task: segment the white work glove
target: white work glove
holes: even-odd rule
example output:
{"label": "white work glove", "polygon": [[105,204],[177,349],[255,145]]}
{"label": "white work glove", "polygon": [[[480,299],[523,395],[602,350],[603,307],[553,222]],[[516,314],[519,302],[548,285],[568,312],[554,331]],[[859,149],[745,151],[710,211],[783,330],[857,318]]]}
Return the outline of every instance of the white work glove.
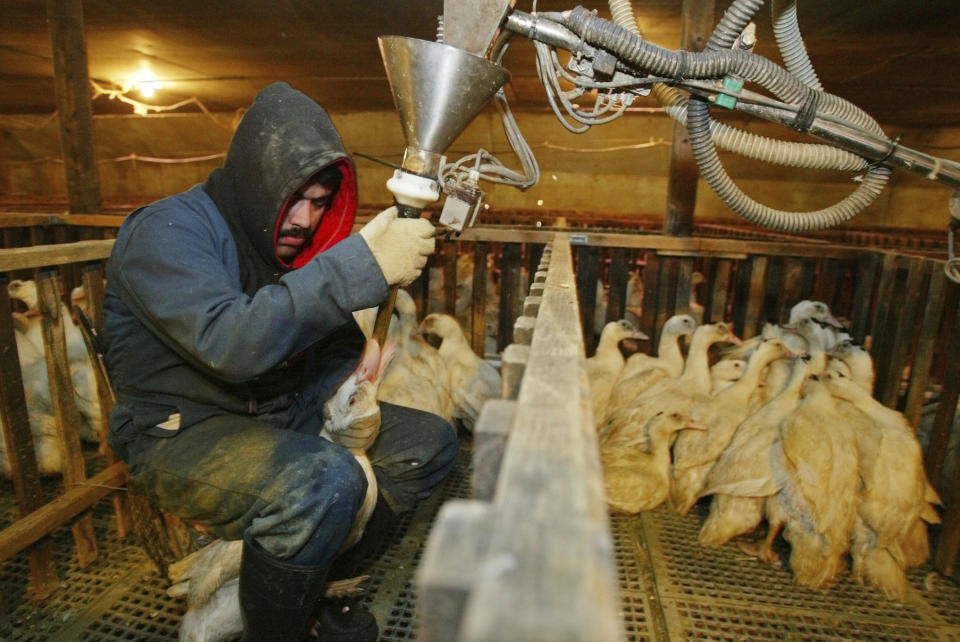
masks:
{"label": "white work glove", "polygon": [[429,257],[435,250],[435,229],[429,220],[421,218],[414,219],[398,218],[397,207],[390,207],[380,213],[359,230],[359,234],[363,237],[381,270],[388,285],[407,286],[419,276]]}

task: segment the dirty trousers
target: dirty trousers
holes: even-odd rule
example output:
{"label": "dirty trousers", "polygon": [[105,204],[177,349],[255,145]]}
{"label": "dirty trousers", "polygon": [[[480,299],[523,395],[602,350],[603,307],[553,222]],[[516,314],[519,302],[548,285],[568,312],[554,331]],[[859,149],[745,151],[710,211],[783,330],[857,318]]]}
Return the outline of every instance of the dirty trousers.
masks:
{"label": "dirty trousers", "polygon": [[[366,481],[361,468],[349,451],[319,436],[280,428],[249,416],[217,416],[183,430],[174,437],[159,439],[131,462],[131,478],[135,487],[156,505],[189,522],[200,523],[225,539],[253,538],[268,554],[301,565],[321,566],[330,564],[348,533],[366,492]],[[377,478],[380,496],[396,514],[412,510],[419,499],[426,498],[451,470],[459,446],[453,427],[439,416],[408,408],[381,402],[381,428],[377,440],[366,450]]]}

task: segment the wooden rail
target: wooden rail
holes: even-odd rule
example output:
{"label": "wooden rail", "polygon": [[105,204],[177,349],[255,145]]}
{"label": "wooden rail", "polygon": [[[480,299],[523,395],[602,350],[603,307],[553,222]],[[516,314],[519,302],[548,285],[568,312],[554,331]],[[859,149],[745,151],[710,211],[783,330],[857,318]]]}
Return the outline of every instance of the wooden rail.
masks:
{"label": "wooden rail", "polygon": [[620,617],[615,563],[590,399],[586,389],[585,360],[570,248],[566,235],[557,234],[543,258],[548,267],[541,283],[536,280],[524,308],[537,315],[520,317],[516,323],[518,342],[530,344],[516,406],[509,401],[486,405],[476,427],[478,441],[503,445],[502,456],[483,446],[480,457],[493,465],[480,465],[482,476],[497,471],[492,501],[483,500],[448,502],[440,512],[417,576],[423,603],[432,607],[421,614],[420,635],[426,640],[621,640],[624,634]]}

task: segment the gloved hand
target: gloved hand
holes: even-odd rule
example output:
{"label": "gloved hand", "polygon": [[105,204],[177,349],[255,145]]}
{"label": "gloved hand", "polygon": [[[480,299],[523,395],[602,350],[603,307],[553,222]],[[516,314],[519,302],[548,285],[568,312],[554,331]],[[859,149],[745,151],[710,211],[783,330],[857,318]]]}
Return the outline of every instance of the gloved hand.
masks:
{"label": "gloved hand", "polygon": [[434,228],[429,220],[421,218],[414,219],[398,218],[397,207],[390,207],[380,213],[359,230],[359,234],[363,237],[389,285],[407,286],[417,278],[425,265],[429,256],[435,249]]}

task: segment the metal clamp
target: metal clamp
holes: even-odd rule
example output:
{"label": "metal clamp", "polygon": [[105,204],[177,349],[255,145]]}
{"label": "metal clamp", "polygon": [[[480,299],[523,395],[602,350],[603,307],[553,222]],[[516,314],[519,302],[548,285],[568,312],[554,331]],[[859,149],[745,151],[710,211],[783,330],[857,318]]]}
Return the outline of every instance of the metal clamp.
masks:
{"label": "metal clamp", "polygon": [[951,219],[947,229],[948,245],[947,250],[948,258],[944,266],[945,275],[953,282],[960,284],[960,258],[957,257],[955,250],[955,238],[956,232],[960,227],[960,190],[954,192],[954,194],[950,201],[949,207],[951,215]]}

